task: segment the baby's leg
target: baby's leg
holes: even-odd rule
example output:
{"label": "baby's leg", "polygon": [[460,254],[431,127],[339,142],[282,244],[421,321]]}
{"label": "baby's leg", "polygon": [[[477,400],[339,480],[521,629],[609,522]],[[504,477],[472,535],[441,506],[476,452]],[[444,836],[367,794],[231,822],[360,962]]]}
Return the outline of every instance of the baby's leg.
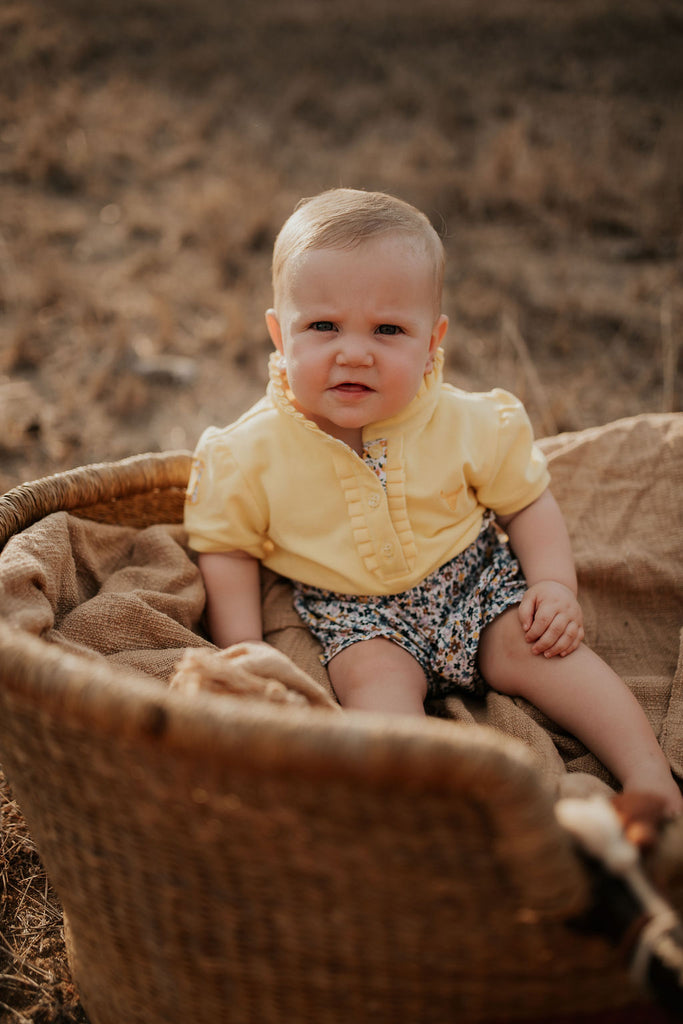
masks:
{"label": "baby's leg", "polygon": [[332,685],[341,704],[347,708],[396,713],[424,715],[424,702],[427,691],[427,682],[424,671],[416,660],[405,650],[388,639],[378,637],[356,642],[333,657],[328,664],[328,671]]}
{"label": "baby's leg", "polygon": [[584,645],[565,657],[546,658],[532,653],[524,638],[516,608],[512,608],[491,623],[483,632],[479,650],[479,664],[482,675],[494,689],[512,696],[522,696],[579,739],[598,757],[626,789],[655,792],[663,797],[670,812],[683,811],[683,799],[644,712],[627,686],[596,654]]}

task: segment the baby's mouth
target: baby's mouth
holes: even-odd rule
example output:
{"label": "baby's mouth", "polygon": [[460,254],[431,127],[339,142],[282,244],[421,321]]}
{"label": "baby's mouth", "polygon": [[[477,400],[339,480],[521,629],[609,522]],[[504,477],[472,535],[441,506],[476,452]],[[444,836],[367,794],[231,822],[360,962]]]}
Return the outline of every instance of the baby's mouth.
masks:
{"label": "baby's mouth", "polygon": [[351,394],[369,392],[373,390],[369,387],[361,383],[357,382],[347,381],[334,386],[333,390]]}

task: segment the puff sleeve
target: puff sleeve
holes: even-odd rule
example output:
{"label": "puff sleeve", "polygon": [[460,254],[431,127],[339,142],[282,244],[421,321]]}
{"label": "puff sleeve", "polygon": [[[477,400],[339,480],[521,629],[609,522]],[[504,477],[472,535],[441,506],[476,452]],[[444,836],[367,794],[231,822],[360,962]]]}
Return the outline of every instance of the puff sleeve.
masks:
{"label": "puff sleeve", "polygon": [[206,430],[200,439],[194,454],[189,482],[186,494],[184,520],[189,546],[200,553],[242,550],[258,559],[264,558],[268,520],[266,500],[258,487],[251,486],[231,450],[229,431],[212,428]]}
{"label": "puff sleeve", "polygon": [[490,410],[492,430],[489,435],[488,450],[484,464],[486,468],[476,486],[476,491],[479,502],[499,515],[511,515],[535,501],[546,489],[550,481],[546,458],[534,441],[532,426],[522,403],[512,394],[501,389],[496,389],[488,394],[492,406]]}

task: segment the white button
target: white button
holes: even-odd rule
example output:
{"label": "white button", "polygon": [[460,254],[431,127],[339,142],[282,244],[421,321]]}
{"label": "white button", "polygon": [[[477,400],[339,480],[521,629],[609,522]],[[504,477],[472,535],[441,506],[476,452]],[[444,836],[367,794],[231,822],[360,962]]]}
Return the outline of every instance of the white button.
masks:
{"label": "white button", "polygon": [[381,499],[378,493],[372,493],[368,498],[368,504],[370,508],[375,509],[380,505]]}
{"label": "white button", "polygon": [[382,547],[382,553],[386,559],[390,558],[393,554],[393,550],[394,550],[392,545],[387,543]]}
{"label": "white button", "polygon": [[371,458],[375,459],[379,459],[382,455],[384,450],[382,444],[375,442],[370,445],[368,449],[368,453]]}

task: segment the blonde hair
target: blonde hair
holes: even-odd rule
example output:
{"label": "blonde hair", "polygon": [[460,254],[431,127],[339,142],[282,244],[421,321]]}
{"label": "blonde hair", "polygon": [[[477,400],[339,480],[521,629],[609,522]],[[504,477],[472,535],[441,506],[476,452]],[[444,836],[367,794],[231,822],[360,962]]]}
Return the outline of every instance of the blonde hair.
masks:
{"label": "blonde hair", "polygon": [[278,234],[273,250],[272,279],[275,305],[279,300],[287,267],[305,252],[315,249],[332,248],[352,248],[369,239],[391,232],[401,233],[423,244],[426,257],[432,261],[434,268],[435,302],[437,315],[440,309],[445,257],[443,245],[437,233],[426,216],[410,204],[385,193],[343,188],[327,190],[314,197],[301,200]]}

